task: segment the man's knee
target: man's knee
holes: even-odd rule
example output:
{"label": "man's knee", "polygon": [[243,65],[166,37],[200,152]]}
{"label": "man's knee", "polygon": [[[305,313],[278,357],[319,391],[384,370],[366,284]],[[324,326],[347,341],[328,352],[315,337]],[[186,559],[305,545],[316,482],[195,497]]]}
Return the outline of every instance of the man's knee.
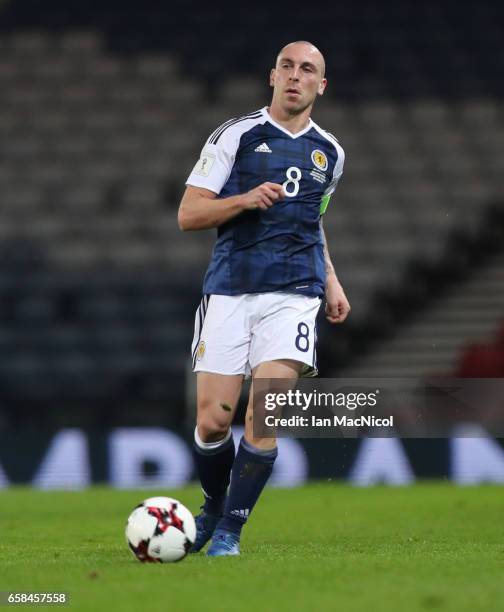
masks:
{"label": "man's knee", "polygon": [[233,407],[223,402],[213,399],[202,398],[198,403],[198,409],[197,424],[198,434],[203,442],[215,442],[223,439],[226,435],[231,424],[233,413]]}

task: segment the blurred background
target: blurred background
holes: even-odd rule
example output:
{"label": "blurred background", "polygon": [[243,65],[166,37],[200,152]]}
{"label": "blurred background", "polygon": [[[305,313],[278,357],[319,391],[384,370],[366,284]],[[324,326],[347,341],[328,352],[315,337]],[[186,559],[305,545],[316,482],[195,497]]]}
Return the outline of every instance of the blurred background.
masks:
{"label": "blurred background", "polygon": [[[0,0],[0,486],[15,482],[76,487],[104,481],[122,486],[159,483],[183,483],[193,476],[188,444],[194,419],[194,382],[189,363],[193,321],[215,233],[180,233],[175,217],[185,181],[208,135],[226,119],[255,110],[269,103],[268,74],[282,45],[294,40],[310,40],[325,53],[329,86],[315,107],[314,120],[337,137],[347,154],[346,170],[324,221],[332,257],[353,308],[349,321],[336,329],[319,317],[319,373],[326,377],[417,377],[437,375],[477,378],[504,377],[504,3],[460,0],[415,3],[397,0],[323,4],[254,2],[250,7],[230,7],[218,2],[142,1]],[[363,455],[366,442],[286,441],[291,459],[277,475],[278,483],[294,484],[306,478],[353,477],[361,458],[371,471],[383,459],[384,469],[367,480],[408,482],[417,476],[456,476],[460,441],[379,441]],[[462,480],[504,480],[504,456],[499,442],[479,440],[466,457]],[[486,457],[478,477],[468,475],[475,456]]]}

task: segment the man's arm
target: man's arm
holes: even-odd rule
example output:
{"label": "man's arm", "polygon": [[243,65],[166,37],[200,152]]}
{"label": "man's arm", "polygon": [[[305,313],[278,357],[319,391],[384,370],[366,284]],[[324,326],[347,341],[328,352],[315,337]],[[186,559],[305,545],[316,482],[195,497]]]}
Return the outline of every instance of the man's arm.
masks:
{"label": "man's arm", "polygon": [[217,194],[207,189],[191,186],[187,186],[179,207],[178,216],[178,223],[181,231],[210,229],[221,225],[244,211],[257,209],[266,210],[285,196],[282,185],[266,182],[246,193],[221,199],[217,198]]}
{"label": "man's arm", "polygon": [[340,323],[344,321],[351,310],[350,305],[343,289],[337,278],[334,267],[331,260],[323,227],[322,217],[320,223],[320,228],[324,246],[324,255],[326,275],[326,290],[325,288],[326,304],[325,310],[327,320],[331,323]]}

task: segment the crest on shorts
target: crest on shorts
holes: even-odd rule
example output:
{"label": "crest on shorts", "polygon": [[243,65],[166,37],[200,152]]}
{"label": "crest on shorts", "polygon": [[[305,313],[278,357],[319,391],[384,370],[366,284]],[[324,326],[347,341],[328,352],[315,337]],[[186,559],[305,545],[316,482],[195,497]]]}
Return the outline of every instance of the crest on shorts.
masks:
{"label": "crest on shorts", "polygon": [[204,341],[200,341],[198,345],[196,354],[196,358],[198,361],[202,359],[205,353],[206,346]]}
{"label": "crest on shorts", "polygon": [[318,149],[312,151],[311,157],[312,161],[316,168],[323,171],[327,169],[328,165],[328,161],[326,156],[324,152]]}

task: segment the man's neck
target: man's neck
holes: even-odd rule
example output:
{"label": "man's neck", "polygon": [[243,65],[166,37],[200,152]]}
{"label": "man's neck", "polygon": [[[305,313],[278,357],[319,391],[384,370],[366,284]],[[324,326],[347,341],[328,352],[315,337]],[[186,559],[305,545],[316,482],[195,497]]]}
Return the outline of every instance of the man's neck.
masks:
{"label": "man's neck", "polygon": [[270,116],[274,121],[286,129],[294,135],[305,129],[310,124],[310,116],[311,106],[299,114],[290,114],[276,106],[272,103],[267,109]]}

